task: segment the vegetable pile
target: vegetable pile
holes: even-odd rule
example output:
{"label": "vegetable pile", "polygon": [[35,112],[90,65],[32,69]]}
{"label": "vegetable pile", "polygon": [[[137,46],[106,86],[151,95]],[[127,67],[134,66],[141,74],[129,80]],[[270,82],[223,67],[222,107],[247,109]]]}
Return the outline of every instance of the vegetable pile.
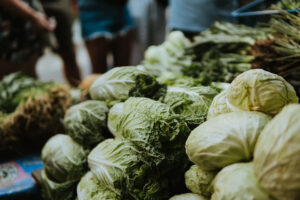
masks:
{"label": "vegetable pile", "polygon": [[[258,44],[263,41],[272,41],[271,45],[275,45],[274,27],[268,28],[253,28],[221,22],[217,22],[209,29],[190,41],[180,32],[173,32],[162,45],[150,47],[146,52],[142,65],[135,67],[117,67],[99,76],[88,88],[90,99],[68,108],[64,117],[65,132],[53,136],[42,149],[44,168],[42,172],[42,195],[45,200],[96,200],[100,199],[121,200],[247,200],[253,199],[266,200],[300,200],[300,106],[298,97],[294,88],[286,79],[281,76],[262,69],[251,69],[255,64],[264,63],[255,54],[259,48]],[[289,62],[297,57],[296,53],[284,62]],[[280,51],[273,46],[274,52]],[[294,43],[288,39],[287,44]]]}
{"label": "vegetable pile", "polygon": [[0,82],[0,154],[6,156],[6,152],[10,152],[9,155],[16,154],[22,154],[33,147],[41,147],[53,133],[63,130],[63,124],[59,121],[64,115],[65,110],[71,105],[71,98],[68,86],[51,83],[43,83],[30,77],[18,72],[4,77]]}
{"label": "vegetable pile", "polygon": [[[53,136],[42,149],[42,158],[45,166],[42,175],[42,193],[44,199],[63,200],[73,199],[77,196],[78,200],[109,199],[157,200],[162,199],[240,199],[249,199],[249,195],[256,199],[282,199],[293,200],[299,197],[299,177],[294,175],[300,163],[298,156],[300,152],[298,134],[300,130],[300,106],[294,88],[280,76],[260,69],[246,71],[235,78],[229,86],[220,93],[220,89],[211,86],[187,87],[178,87],[168,86],[166,92],[156,100],[143,96],[133,98],[129,89],[116,103],[111,104],[111,98],[119,85],[111,85],[110,93],[97,93],[98,100],[89,100],[73,106],[67,110],[64,121],[66,133]],[[150,76],[155,84],[156,79],[144,71],[144,76]],[[98,84],[104,77],[99,77],[93,84]],[[123,77],[118,77],[114,82],[121,82]],[[96,92],[91,85],[90,93]]]}

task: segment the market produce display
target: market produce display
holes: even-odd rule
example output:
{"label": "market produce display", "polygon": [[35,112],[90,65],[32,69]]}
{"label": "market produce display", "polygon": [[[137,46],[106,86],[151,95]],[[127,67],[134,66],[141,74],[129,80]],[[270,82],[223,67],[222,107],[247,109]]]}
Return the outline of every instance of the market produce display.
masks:
{"label": "market produce display", "polygon": [[14,73],[3,78],[0,82],[0,154],[6,155],[10,151],[9,155],[16,154],[23,154],[27,150],[33,147],[41,147],[47,140],[53,134],[63,130],[63,125],[60,121],[64,116],[66,110],[72,102],[69,87],[64,85],[52,83],[44,83],[20,73]]}
{"label": "market produce display", "polygon": [[[254,28],[217,21],[211,28],[195,37],[194,41],[190,41],[179,31],[172,32],[163,44],[150,47],[145,53],[145,59],[140,66],[117,67],[96,78],[88,88],[91,99],[69,108],[64,117],[65,133],[54,136],[47,142],[42,151],[42,157],[45,167],[42,173],[42,192],[45,200],[94,200],[98,199],[121,200],[230,200],[298,200],[300,196],[300,144],[300,110],[299,99],[295,89],[290,82],[281,76],[263,69],[250,69],[266,62],[256,55],[261,50],[259,44],[263,41],[272,41],[272,50],[279,52],[279,43],[275,44],[275,39],[282,34],[272,26],[265,28]],[[277,57],[288,64],[293,59],[297,60],[297,52],[291,53],[285,58]],[[283,23],[298,17],[282,14],[288,19],[272,18]],[[286,44],[294,45],[291,35],[287,35]]]}

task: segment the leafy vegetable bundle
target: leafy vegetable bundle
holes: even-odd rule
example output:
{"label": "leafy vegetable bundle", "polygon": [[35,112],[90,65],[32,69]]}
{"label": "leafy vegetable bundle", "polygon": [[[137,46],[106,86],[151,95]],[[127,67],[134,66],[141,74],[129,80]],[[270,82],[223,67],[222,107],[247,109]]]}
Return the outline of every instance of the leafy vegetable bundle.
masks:
{"label": "leafy vegetable bundle", "polygon": [[0,83],[0,110],[1,114],[0,119],[0,154],[10,150],[10,154],[15,153],[19,154],[32,147],[41,147],[48,138],[56,132],[64,129],[60,120],[64,115],[65,110],[70,106],[71,100],[68,87],[52,83],[43,83],[21,73],[14,73],[3,78]]}
{"label": "leafy vegetable bundle", "polygon": [[188,79],[196,85],[209,85],[213,82],[230,82],[239,74],[251,68],[251,62],[255,58],[251,55],[247,55],[247,52],[256,41],[269,38],[269,29],[265,28],[253,28],[240,25],[236,25],[224,22],[216,22],[211,28],[195,37],[191,43],[181,32],[172,32],[167,39],[162,45],[150,47],[145,53],[145,59],[141,68],[149,72],[158,77],[158,79],[165,83],[178,79],[179,81]]}
{"label": "leafy vegetable bundle", "polygon": [[252,64],[254,68],[261,68],[280,75],[290,82],[296,89],[299,96],[300,92],[300,84],[299,80],[300,72],[300,36],[299,38],[300,30],[300,14],[292,14],[282,11],[282,15],[277,15],[271,18],[269,25],[274,35],[274,39],[256,41],[258,42],[253,46],[250,54],[256,57]]}

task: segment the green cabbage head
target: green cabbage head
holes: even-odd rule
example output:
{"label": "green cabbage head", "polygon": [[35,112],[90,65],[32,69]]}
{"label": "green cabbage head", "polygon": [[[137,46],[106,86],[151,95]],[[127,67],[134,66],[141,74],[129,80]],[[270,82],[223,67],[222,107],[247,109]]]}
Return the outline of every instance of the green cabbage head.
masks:
{"label": "green cabbage head", "polygon": [[192,165],[190,169],[185,173],[185,183],[187,188],[194,193],[207,197],[210,197],[211,193],[209,190],[209,187],[215,176],[216,176],[217,172],[209,171],[202,170],[199,166],[195,165]]}
{"label": "green cabbage head", "polygon": [[184,194],[176,195],[170,198],[169,200],[205,200],[207,199],[197,194],[190,193],[186,193]]}
{"label": "green cabbage head", "polygon": [[[109,113],[108,122],[108,126],[115,136],[133,141],[134,144],[140,149],[145,149],[152,152],[152,158],[157,164],[166,159],[172,163],[170,167],[178,166],[183,167],[187,162],[184,150],[184,145],[187,137],[190,132],[189,128],[181,116],[175,114],[169,106],[163,103],[146,98],[135,98],[131,97],[122,104],[116,104]],[[168,168],[164,167],[164,171]]]}
{"label": "green cabbage head", "polygon": [[254,174],[253,167],[253,163],[235,163],[237,164],[230,165],[222,169],[217,175],[212,184],[214,193],[212,195],[211,200],[252,200],[271,200],[270,195],[263,190],[259,184],[257,177]]}
{"label": "green cabbage head", "polygon": [[270,121],[270,117],[262,113],[245,111],[239,111],[237,112],[233,112],[220,115],[205,122],[192,131],[186,142],[186,152],[191,161],[204,170],[217,170],[234,163],[241,161],[247,161],[252,159],[255,145],[258,137],[265,125]]}
{"label": "green cabbage head", "polygon": [[106,186],[107,185],[100,184],[100,183],[97,179],[92,172],[88,172],[82,177],[77,187],[77,194],[78,200],[118,200],[122,199],[115,193],[109,190]]}
{"label": "green cabbage head", "polygon": [[42,150],[42,158],[44,165],[45,172],[46,172],[48,177],[54,181],[60,183],[70,181],[79,180],[84,173],[86,172],[87,168],[87,156],[88,152],[80,145],[73,140],[70,136],[61,134],[57,134],[49,139],[45,145]]}
{"label": "green cabbage head", "polygon": [[110,190],[126,199],[158,199],[162,199],[168,195],[163,193],[167,190],[163,190],[166,185],[163,180],[160,180],[158,174],[152,171],[152,165],[148,158],[146,151],[142,152],[133,146],[132,141],[115,139],[107,139],[96,146],[91,152],[88,157],[88,165],[92,172],[98,180],[100,185],[104,185]]}
{"label": "green cabbage head", "polygon": [[207,118],[210,119],[217,116],[221,114],[232,112],[232,111],[228,105],[227,102],[227,93],[226,91],[222,91],[221,93],[216,96],[215,97],[212,102],[210,106],[208,111],[208,115]]}
{"label": "green cabbage head", "polygon": [[43,169],[41,173],[41,194],[44,200],[73,200],[75,196],[75,192],[74,192],[76,187],[77,181],[67,181],[62,183],[58,183],[54,181],[53,181],[49,178],[48,177],[44,169]]}
{"label": "green cabbage head", "polygon": [[250,111],[259,111],[271,115],[276,115],[286,105],[292,103],[298,103],[298,98],[294,89],[288,82],[281,77],[275,74],[265,71],[261,69],[253,69],[245,72],[239,75],[231,84],[228,90],[227,95],[229,103],[238,108],[243,110]]}
{"label": "green cabbage head", "polygon": [[154,77],[143,71],[135,67],[117,67],[110,70],[104,74],[94,81],[89,90],[90,95],[93,100],[101,100],[109,102],[109,104],[115,104],[111,102],[125,101],[130,96],[139,96],[152,98],[157,99],[165,93],[165,86],[158,83]]}
{"label": "green cabbage head", "polygon": [[259,138],[255,149],[254,160],[254,170],[263,188],[264,188],[273,196],[277,199],[284,200],[296,200],[300,199],[300,104],[287,105],[278,115],[277,114],[264,129]]}
{"label": "green cabbage head", "polygon": [[94,146],[108,137],[107,124],[107,115],[109,110],[105,102],[101,101],[91,100],[86,101],[71,107],[67,111],[64,118],[64,122],[65,128],[68,134],[76,141],[81,144],[85,146]]}
{"label": "green cabbage head", "polygon": [[181,115],[185,120],[190,127],[193,128],[199,125],[205,121],[207,116],[208,109],[211,103],[211,99],[203,95],[201,95],[201,88],[189,88],[173,87],[169,87],[165,96],[162,100],[162,102],[170,106],[173,111],[177,114]]}

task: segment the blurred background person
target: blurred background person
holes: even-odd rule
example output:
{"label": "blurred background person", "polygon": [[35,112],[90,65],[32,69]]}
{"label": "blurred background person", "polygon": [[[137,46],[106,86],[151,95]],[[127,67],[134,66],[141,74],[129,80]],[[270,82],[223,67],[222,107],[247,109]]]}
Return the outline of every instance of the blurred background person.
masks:
{"label": "blurred background person", "polygon": [[53,49],[62,58],[63,62],[63,72],[69,83],[75,86],[79,84],[81,79],[80,71],[76,61],[75,51],[72,39],[72,23],[71,4],[70,0],[41,0],[42,5],[46,13],[50,17],[54,17],[57,23],[56,29],[54,31],[57,40],[58,46],[57,48]]}
{"label": "blurred background person", "polygon": [[234,22],[234,20],[230,15],[232,11],[238,8],[238,1],[236,0],[176,0],[170,0],[170,5],[169,10],[170,18],[168,23],[168,27],[172,30],[179,30],[183,32],[189,39],[212,26],[214,22],[218,20],[223,21]]}
{"label": "blurred background person", "polygon": [[108,53],[111,53],[113,57],[113,66],[125,66],[130,64],[131,50],[132,48],[133,32],[134,23],[127,7],[127,0],[79,0],[79,11],[82,33],[91,61],[92,67],[92,73],[103,73],[108,70],[107,57]]}
{"label": "blurred background person", "polygon": [[164,41],[166,33],[166,14],[165,9],[168,3],[168,0],[129,0],[128,4],[130,12],[134,20],[136,26],[135,27],[133,45],[132,55],[131,62],[132,65],[136,65],[140,64],[144,57],[144,53],[147,48],[151,45],[156,45],[160,44]]}
{"label": "blurred background person", "polygon": [[38,58],[42,55],[44,47],[48,44],[45,33],[55,30],[55,22],[49,19],[44,13],[39,10],[40,4],[38,0],[0,0],[0,68],[0,77],[16,71],[22,71],[26,74],[37,78],[35,67]]}

